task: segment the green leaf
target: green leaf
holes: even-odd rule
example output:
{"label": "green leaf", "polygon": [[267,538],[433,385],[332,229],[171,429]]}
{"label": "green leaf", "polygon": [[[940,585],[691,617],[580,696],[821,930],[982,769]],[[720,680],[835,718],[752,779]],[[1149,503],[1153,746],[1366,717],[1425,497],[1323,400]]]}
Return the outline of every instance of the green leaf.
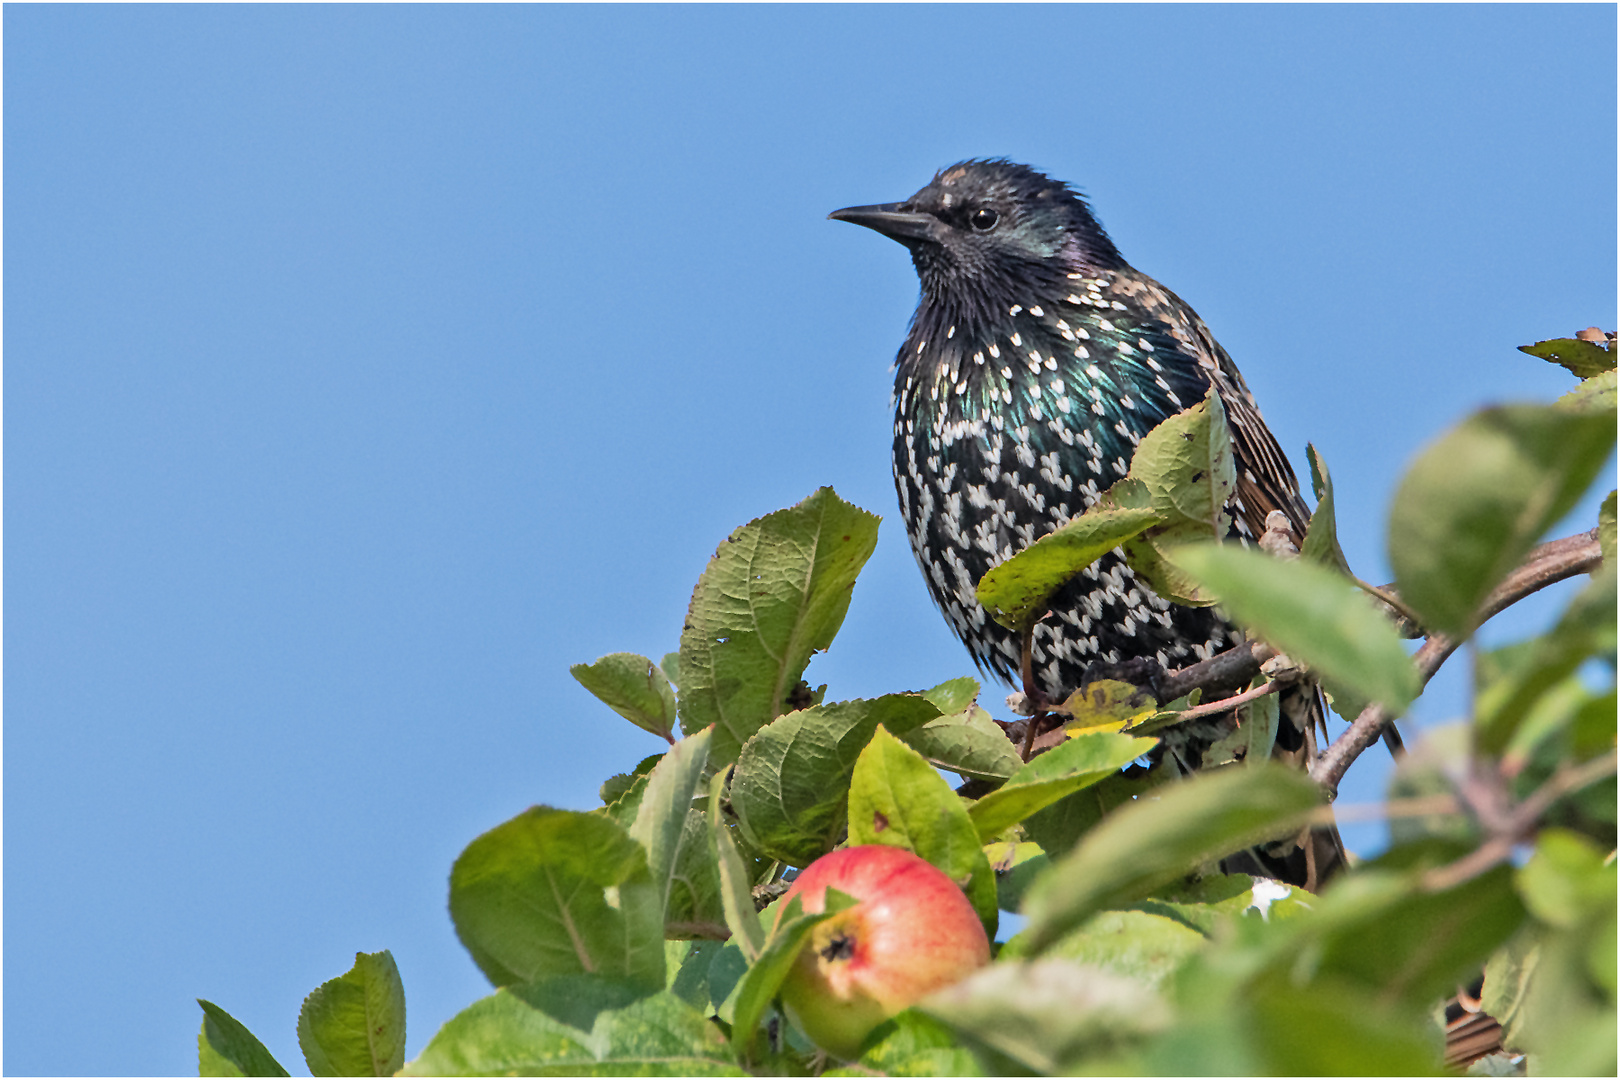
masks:
{"label": "green leaf", "polygon": [[1582,415],[1551,406],[1511,405],[1481,410],[1420,452],[1398,487],[1388,526],[1388,549],[1401,597],[1421,615],[1426,628],[1462,638],[1475,627],[1481,606],[1492,589],[1521,561],[1538,539],[1576,504],[1602,468],[1616,437],[1613,412]]}
{"label": "green leaf", "polygon": [[933,703],[939,710],[942,716],[948,716],[968,710],[974,703],[980,691],[980,683],[973,678],[964,676],[948,680],[928,690],[921,692],[921,696]]}
{"label": "green leaf", "polygon": [[724,1038],[700,1011],[666,990],[651,993],[636,983],[591,976],[571,976],[505,988],[472,1004],[444,1025],[416,1060],[405,1068],[404,1075],[480,1076],[497,1075],[582,1076],[647,1075],[740,1075]]}
{"label": "green leaf", "polygon": [[1116,1052],[1166,1028],[1172,1014],[1155,993],[1137,981],[1064,960],[1049,960],[997,963],[924,1000],[917,1009],[950,1025],[979,1052],[988,1072],[1004,1074],[1014,1070],[1051,1075],[1070,1075],[1098,1057]]}
{"label": "green leaf", "polygon": [[1178,550],[1174,560],[1211,589],[1234,620],[1299,661],[1359,695],[1380,702],[1397,714],[1407,707],[1420,690],[1419,679],[1396,629],[1364,595],[1337,573],[1311,562],[1273,558],[1259,551],[1228,545],[1196,545]]}
{"label": "green leaf", "polygon": [[1132,901],[1208,862],[1296,828],[1319,803],[1320,791],[1309,779],[1285,767],[1271,764],[1264,768],[1227,769],[1158,788],[1157,798],[1123,808],[1092,830],[1030,891],[1025,906],[1030,953],[1039,954],[1099,910]]}
{"label": "green leaf", "polygon": [[899,736],[901,740],[923,755],[934,766],[956,772],[964,777],[997,781],[1010,777],[1023,763],[1017,751],[1005,733],[981,707],[972,704],[962,711],[932,720]]}
{"label": "green leaf", "polygon": [[795,896],[780,910],[764,949],[738,985],[734,999],[733,1042],[738,1054],[745,1060],[752,1056],[752,1047],[759,1023],[792,968],[815,926],[858,902],[846,894],[830,887],[824,894],[825,909],[819,913],[801,914],[800,897]]}
{"label": "green leaf", "polygon": [[660,668],[670,683],[678,690],[680,685],[679,652],[669,652],[664,655],[659,664]]}
{"label": "green leaf", "polygon": [[[645,757],[630,774],[616,774],[602,783],[599,793],[605,807],[613,807],[638,787],[637,782],[654,768],[664,755],[660,753]],[[634,796],[634,806],[620,807],[618,812],[609,815],[627,826],[632,822],[639,807],[640,793],[646,786],[642,783]]]}
{"label": "green leaf", "polygon": [[391,1076],[403,1066],[406,1031],[406,1010],[403,984],[391,954],[385,950],[374,954],[357,953],[352,970],[324,983],[304,999],[297,1025],[299,1043],[312,1076]]}
{"label": "green leaf", "polygon": [[1022,766],[1003,786],[980,799],[968,811],[982,841],[987,842],[1007,828],[1072,793],[1112,775],[1157,745],[1157,739],[1137,738],[1112,732],[1090,732],[1074,736]]}
{"label": "green leaf", "polygon": [[963,888],[986,929],[987,936],[993,940],[998,917],[995,879],[973,823],[960,798],[920,754],[901,743],[880,726],[857,760],[850,789],[848,817],[850,845],[879,844],[903,848],[930,862]]}
{"label": "green leaf", "polygon": [[1242,874],[1213,874],[1194,880],[1175,883],[1132,905],[1131,909],[1166,917],[1210,937],[1215,937],[1222,922],[1253,912],[1263,921],[1284,920],[1312,911],[1315,897],[1301,888],[1263,879],[1257,880]]}
{"label": "green leaf", "polygon": [[719,869],[711,843],[707,815],[697,809],[689,809],[685,816],[685,823],[677,861],[672,871],[669,895],[665,910],[665,935],[671,939],[698,938],[725,939],[731,933],[724,913],[723,889]]}
{"label": "green leaf", "polygon": [[750,876],[729,829],[723,821],[724,794],[729,775],[717,775],[711,785],[708,824],[711,842],[719,876],[724,917],[735,942],[750,964],[756,961],[764,944],[765,934],[753,901]]}
{"label": "green leaf", "polygon": [[1052,598],[1069,580],[1116,547],[1163,520],[1157,511],[1149,509],[1099,509],[1094,507],[988,571],[978,583],[976,597],[993,619],[1004,627],[1023,633],[1049,609]]}
{"label": "green leaf", "polygon": [[659,888],[648,874],[645,849],[614,822],[602,816],[537,806],[480,836],[465,849],[451,870],[450,911],[459,937],[485,975],[498,986],[566,974],[583,973],[628,977],[655,989],[664,985],[663,919]]}
{"label": "green leaf", "polygon": [[616,712],[644,730],[671,741],[677,715],[675,694],[665,673],[645,657],[629,653],[614,653],[603,657],[591,664],[574,664],[569,672],[588,690]]}
{"label": "green leaf", "polygon": [[1033,881],[1051,865],[1051,860],[1037,843],[998,841],[984,846],[984,851],[996,878],[998,906],[1003,911],[1016,912],[1020,910],[1024,893]]}
{"label": "green leaf", "polygon": [[[1180,921],[1165,915],[1138,910],[1101,912],[1080,927],[1059,939],[1045,953],[1046,957],[1068,960],[1130,979],[1155,989],[1190,956],[1205,947],[1206,935]],[[1004,945],[998,956],[998,963],[1023,957],[1025,940],[1022,935],[1016,935]]]}
{"label": "green leaf", "polygon": [[850,781],[857,758],[880,723],[898,735],[937,718],[938,709],[924,697],[911,694],[894,695],[815,706],[779,718],[750,739],[740,756],[731,787],[731,801],[749,846],[792,865],[804,866],[835,846],[844,830]]}
{"label": "green leaf", "polygon": [[1480,750],[1490,754],[1504,753],[1535,703],[1555,686],[1570,677],[1589,657],[1613,653],[1616,645],[1616,576],[1612,561],[1594,573],[1592,581],[1573,598],[1553,630],[1537,638],[1483,655],[1477,665],[1476,738]]}
{"label": "green leaf", "polygon": [[1302,558],[1331,567],[1347,575],[1351,573],[1336,534],[1336,521],[1332,483],[1325,461],[1313,445],[1307,443],[1307,456],[1310,463],[1312,486],[1318,504],[1311,517],[1299,554]]}
{"label": "green leaf", "polygon": [[205,1014],[198,1038],[199,1076],[226,1077],[285,1077],[289,1075],[257,1038],[243,1025],[218,1006],[203,999],[196,999]]}
{"label": "green leaf", "polygon": [[670,953],[665,953],[669,971],[669,984],[666,988],[683,1000],[706,1013],[714,1012],[728,998],[748,968],[748,960],[734,941],[697,940],[685,942],[667,942],[666,946],[673,950],[674,960],[669,961]]}
{"label": "green leaf", "polygon": [[1616,358],[1613,350],[1597,343],[1572,338],[1539,341],[1532,345],[1518,346],[1519,350],[1563,367],[1578,378],[1585,379],[1606,371],[1613,371],[1616,366]]}
{"label": "green leaf", "polygon": [[1531,912],[1542,922],[1563,929],[1576,929],[1604,913],[1613,915],[1616,902],[1616,869],[1595,843],[1578,834],[1561,828],[1546,828],[1539,833],[1534,854],[1516,876],[1519,891]]}
{"label": "green leaf", "polygon": [[1414,1076],[1441,1074],[1441,1039],[1421,1011],[1399,1007],[1357,987],[1321,980],[1302,987],[1284,975],[1273,974],[1245,988],[1242,996],[1223,1000],[1199,1023],[1182,1023],[1149,1046],[1144,1068],[1161,1075],[1193,1074]]}
{"label": "green leaf", "polygon": [[879,518],[840,500],[831,488],[822,488],[797,506],[762,517],[734,531],[716,552],[694,590],[679,654],[681,725],[687,733],[718,724],[709,759],[717,767],[735,760],[742,746],[756,731],[791,708],[789,699],[814,652],[828,649],[847,611],[855,578],[875,547]]}
{"label": "green leaf", "polygon": [[1173,526],[1183,521],[1202,524],[1211,538],[1225,535],[1224,509],[1236,491],[1236,470],[1226,413],[1218,395],[1212,387],[1203,402],[1161,422],[1142,439],[1132,459],[1129,475],[1143,482],[1151,498],[1151,506]]}
{"label": "green leaf", "polygon": [[904,1077],[952,1076],[972,1076],[983,1075],[973,1054],[959,1045],[950,1028],[929,1016],[914,1010],[906,1010],[875,1030],[867,1040],[868,1046],[854,1066],[823,1071],[822,1076],[866,1077],[874,1075]]}
{"label": "green leaf", "polygon": [[[701,872],[708,853],[704,819],[699,814],[695,830],[689,827],[692,801],[704,776],[713,729],[709,728],[688,736],[665,753],[650,775],[634,822],[627,832],[646,849],[648,870],[658,895],[660,913],[667,925],[670,915],[670,895],[678,872]],[[704,858],[694,867],[689,856],[682,861],[683,844],[695,842]],[[690,876],[684,883],[687,908],[699,904]],[[706,885],[710,898],[717,898],[718,881]]]}
{"label": "green leaf", "polygon": [[1201,524],[1184,523],[1176,527],[1157,530],[1127,542],[1122,547],[1128,566],[1161,597],[1183,606],[1196,607],[1212,607],[1217,601],[1210,591],[1173,561],[1175,553],[1185,546],[1209,541],[1211,537],[1208,528]]}
{"label": "green leaf", "polygon": [[1585,413],[1612,414],[1617,404],[1617,373],[1613,369],[1582,381],[1577,387],[1557,399],[1556,404],[1565,409]]}
{"label": "green leaf", "polygon": [[1278,966],[1287,966],[1307,947],[1316,959],[1319,974],[1352,980],[1377,992],[1385,1000],[1403,1002],[1415,1012],[1449,993],[1478,973],[1481,964],[1523,923],[1524,909],[1513,889],[1510,869],[1501,866],[1461,885],[1436,893],[1419,887],[1420,874],[1383,872],[1375,864],[1339,881],[1320,898],[1311,919],[1286,924],[1299,932],[1294,944],[1282,950]]}
{"label": "green leaf", "polygon": [[1069,851],[1111,811],[1164,782],[1163,774],[1143,768],[1135,768],[1105,778],[1066,797],[1026,819],[1023,826],[1028,836],[1054,858]]}

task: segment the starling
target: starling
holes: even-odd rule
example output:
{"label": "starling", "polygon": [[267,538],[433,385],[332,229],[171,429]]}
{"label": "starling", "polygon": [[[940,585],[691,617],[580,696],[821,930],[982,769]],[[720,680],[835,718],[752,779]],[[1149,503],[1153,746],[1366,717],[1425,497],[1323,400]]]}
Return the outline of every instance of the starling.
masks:
{"label": "starling", "polygon": [[[1138,442],[1161,421],[1202,401],[1212,384],[1223,402],[1234,442],[1238,487],[1229,507],[1236,537],[1252,543],[1265,534],[1267,514],[1280,510],[1298,542],[1309,519],[1293,473],[1237,368],[1192,309],[1167,288],[1128,265],[1078,192],[1027,166],[997,159],[965,161],[947,168],[905,202],[838,209],[829,217],[869,227],[907,246],[921,281],[921,298],[895,366],[893,467],[897,493],[913,549],[932,596],[981,669],[1016,684],[1022,658],[1020,637],[992,620],[975,597],[976,584],[988,570],[1080,514],[1127,471]],[[1069,582],[1032,633],[1032,688],[1056,702],[1083,685],[1088,668],[1148,660],[1168,670],[1207,658],[1241,639],[1213,609],[1172,605],[1137,577],[1116,549]],[[1305,761],[1322,713],[1315,690],[1306,689],[1285,699],[1275,754]],[[1339,851],[1336,834],[1316,852],[1284,854],[1287,867],[1262,866],[1268,876],[1315,884]],[[1190,739],[1173,749],[1182,771],[1199,768],[1200,740]]]}

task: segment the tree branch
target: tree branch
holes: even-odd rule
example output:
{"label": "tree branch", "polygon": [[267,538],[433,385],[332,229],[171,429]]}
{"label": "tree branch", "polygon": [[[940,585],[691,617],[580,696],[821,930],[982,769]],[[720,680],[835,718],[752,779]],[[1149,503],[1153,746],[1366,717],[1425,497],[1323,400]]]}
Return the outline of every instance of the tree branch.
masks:
{"label": "tree branch", "polygon": [[1565,764],[1510,812],[1506,819],[1481,846],[1466,856],[1426,874],[1423,879],[1424,888],[1433,892],[1445,891],[1482,874],[1510,856],[1515,846],[1529,838],[1536,824],[1557,799],[1616,772],[1617,751],[1611,750],[1606,754],[1578,765]]}
{"label": "tree branch", "polygon": [[[1596,568],[1602,561],[1596,528],[1588,532],[1545,543],[1532,550],[1528,558],[1488,595],[1480,610],[1476,626],[1522,599],[1554,583]],[[1336,796],[1339,783],[1354,760],[1378,739],[1382,730],[1392,718],[1382,704],[1370,704],[1341,736],[1313,763],[1311,776],[1325,789],[1330,801]],[[1441,634],[1431,634],[1412,658],[1420,677],[1420,685],[1424,686],[1461,643]]]}

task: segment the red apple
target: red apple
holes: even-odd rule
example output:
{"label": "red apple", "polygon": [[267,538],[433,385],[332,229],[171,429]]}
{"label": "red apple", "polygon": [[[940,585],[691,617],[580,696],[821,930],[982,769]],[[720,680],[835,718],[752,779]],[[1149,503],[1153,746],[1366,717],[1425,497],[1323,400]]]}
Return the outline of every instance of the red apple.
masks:
{"label": "red apple", "polygon": [[782,987],[781,996],[790,1018],[818,1046],[845,1059],[854,1058],[862,1041],[877,1026],[931,992],[954,983],[990,961],[989,944],[983,925],[961,889],[943,872],[908,850],[884,845],[866,845],[834,851],[805,867],[777,907],[779,921],[791,897],[800,897],[805,914],[825,910],[825,889],[832,887],[861,901],[817,925]]}

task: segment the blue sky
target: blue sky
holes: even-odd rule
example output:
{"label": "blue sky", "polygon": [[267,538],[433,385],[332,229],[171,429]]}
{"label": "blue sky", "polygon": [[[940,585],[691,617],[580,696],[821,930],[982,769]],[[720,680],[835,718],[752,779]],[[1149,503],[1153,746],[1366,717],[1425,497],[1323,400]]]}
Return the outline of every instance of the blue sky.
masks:
{"label": "blue sky", "polygon": [[[1297,470],[1312,439],[1334,470],[1344,548],[1362,576],[1385,581],[1383,514],[1403,461],[1478,404],[1561,393],[1568,378],[1513,346],[1616,320],[1614,7],[273,7],[10,6],[5,9],[5,1070],[12,1073],[194,1073],[199,995],[233,1012],[299,1073],[294,1024],[301,997],[365,950],[392,949],[407,985],[410,1054],[487,986],[455,939],[445,908],[449,864],[472,837],[536,802],[587,809],[601,780],[662,745],[595,704],[566,667],[620,649],[657,656],[675,647],[692,583],[729,529],[828,485],[886,519],[839,640],[808,672],[838,699],[931,685],[972,668],[929,601],[899,525],[889,471],[888,370],[917,293],[902,247],[824,216],[843,205],[902,199],[960,157],[1007,154],[1079,185],[1128,259],[1190,301],[1237,360]],[[1466,660],[1459,656],[1414,714],[1431,724],[1463,710]],[[1378,750],[1352,770],[1346,801],[1377,798],[1389,766]],[[1553,608],[1542,602],[1488,632],[1503,641],[1534,629]],[[1369,826],[1346,834],[1364,852],[1383,843]]]}

